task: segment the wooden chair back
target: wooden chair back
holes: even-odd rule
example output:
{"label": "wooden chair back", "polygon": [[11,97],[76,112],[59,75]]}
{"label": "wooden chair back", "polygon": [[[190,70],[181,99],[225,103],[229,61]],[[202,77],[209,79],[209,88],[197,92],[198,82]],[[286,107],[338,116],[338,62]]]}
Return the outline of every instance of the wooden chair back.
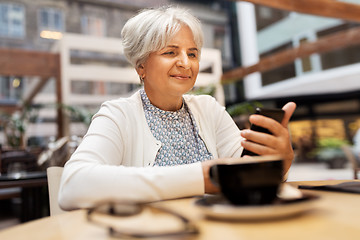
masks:
{"label": "wooden chair back", "polygon": [[347,159],[350,163],[352,167],[354,175],[354,179],[358,179],[358,172],[360,172],[360,165],[357,159],[350,146],[348,145],[344,145],[341,147]]}
{"label": "wooden chair back", "polygon": [[49,195],[50,215],[51,216],[57,215],[62,213],[66,211],[61,209],[58,203],[58,196],[60,184],[60,182],[63,170],[63,167],[53,166],[48,168],[47,168],[48,188]]}

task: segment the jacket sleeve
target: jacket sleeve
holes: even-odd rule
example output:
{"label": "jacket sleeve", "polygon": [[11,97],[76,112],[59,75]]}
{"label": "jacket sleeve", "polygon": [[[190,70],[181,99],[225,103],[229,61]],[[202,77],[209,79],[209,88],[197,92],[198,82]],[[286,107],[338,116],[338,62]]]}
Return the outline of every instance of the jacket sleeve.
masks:
{"label": "jacket sleeve", "polygon": [[79,208],[88,208],[99,202],[106,201],[139,201],[143,202],[197,195],[204,193],[204,187],[201,163],[197,163],[186,165],[167,167],[162,167],[124,166],[124,153],[128,136],[122,132],[128,126],[119,119],[113,120],[110,114],[98,114],[93,120],[90,127],[81,144],[65,165],[61,181],[58,200],[62,209],[67,210]]}
{"label": "jacket sleeve", "polygon": [[219,158],[225,158],[229,157],[238,158],[240,157],[244,147],[241,146],[241,142],[243,139],[240,134],[240,130],[237,126],[232,118],[228,113],[225,108],[216,102],[214,105],[213,109],[216,109],[217,114],[213,117],[215,118],[216,140],[217,147]]}
{"label": "jacket sleeve", "polygon": [[203,134],[204,140],[206,142],[207,146],[216,158],[227,158],[232,157],[236,158],[240,157],[242,151],[241,140],[243,139],[240,134],[240,130],[235,123],[224,107],[219,104],[213,97],[205,95],[201,95],[203,96],[189,97],[189,102],[191,105],[193,112],[197,118],[197,123],[200,127],[201,134]]}
{"label": "jacket sleeve", "polygon": [[135,167],[117,166],[89,163],[85,163],[78,161],[69,163],[64,169],[59,196],[59,204],[62,209],[69,210],[80,208],[88,208],[94,206],[97,202],[112,201],[125,201],[146,202],[204,194],[204,185],[202,175],[201,163],[197,163],[170,167]]}

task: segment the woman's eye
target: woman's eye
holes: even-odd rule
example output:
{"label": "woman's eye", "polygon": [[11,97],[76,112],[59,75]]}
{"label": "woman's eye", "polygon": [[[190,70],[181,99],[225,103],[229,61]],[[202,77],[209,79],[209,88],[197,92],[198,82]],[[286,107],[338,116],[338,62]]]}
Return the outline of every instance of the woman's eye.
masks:
{"label": "woman's eye", "polygon": [[176,54],[172,51],[168,51],[170,52],[165,52],[164,55],[171,55]]}
{"label": "woman's eye", "polygon": [[188,55],[190,56],[188,57],[197,58],[197,55],[194,53],[189,53]]}

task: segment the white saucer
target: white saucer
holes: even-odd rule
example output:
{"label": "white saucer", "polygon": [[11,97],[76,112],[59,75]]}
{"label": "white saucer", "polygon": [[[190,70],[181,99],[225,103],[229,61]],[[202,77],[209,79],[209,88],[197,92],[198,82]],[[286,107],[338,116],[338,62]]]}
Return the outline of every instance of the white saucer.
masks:
{"label": "white saucer", "polygon": [[295,199],[288,200],[279,198],[275,200],[273,204],[266,205],[246,206],[241,206],[233,205],[220,195],[207,195],[199,199],[195,200],[194,204],[199,208],[204,215],[210,218],[225,220],[267,220],[293,216],[303,213],[313,208],[316,201],[320,198],[315,195],[304,194],[302,197]]}

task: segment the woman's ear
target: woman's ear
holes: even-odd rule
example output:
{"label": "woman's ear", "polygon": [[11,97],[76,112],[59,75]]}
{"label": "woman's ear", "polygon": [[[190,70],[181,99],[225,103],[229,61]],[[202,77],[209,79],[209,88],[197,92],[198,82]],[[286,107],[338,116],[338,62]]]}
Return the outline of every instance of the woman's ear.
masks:
{"label": "woman's ear", "polygon": [[144,64],[140,64],[136,69],[137,72],[139,76],[141,84],[142,83],[144,83],[145,75],[145,69]]}
{"label": "woman's ear", "polygon": [[143,76],[145,73],[145,69],[144,64],[140,64],[136,69],[137,72],[139,76]]}

